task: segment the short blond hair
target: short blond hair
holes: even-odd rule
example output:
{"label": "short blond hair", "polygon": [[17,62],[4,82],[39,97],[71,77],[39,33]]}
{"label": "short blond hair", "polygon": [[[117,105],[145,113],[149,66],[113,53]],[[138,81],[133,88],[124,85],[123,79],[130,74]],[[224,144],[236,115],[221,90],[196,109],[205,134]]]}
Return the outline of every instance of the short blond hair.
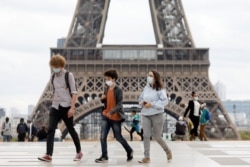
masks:
{"label": "short blond hair", "polygon": [[51,58],[49,63],[50,67],[61,68],[63,68],[65,66],[66,62],[65,58],[61,55],[59,54],[55,54],[57,55],[53,55]]}

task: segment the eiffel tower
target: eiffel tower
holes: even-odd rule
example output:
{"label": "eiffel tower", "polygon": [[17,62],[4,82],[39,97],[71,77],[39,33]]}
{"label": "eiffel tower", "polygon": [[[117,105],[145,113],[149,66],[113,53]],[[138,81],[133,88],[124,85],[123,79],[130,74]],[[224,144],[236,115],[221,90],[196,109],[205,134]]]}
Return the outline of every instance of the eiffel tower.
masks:
{"label": "eiffel tower", "polygon": [[[74,74],[79,91],[74,118],[75,124],[87,116],[100,113],[102,105],[99,99],[103,91],[104,85],[103,72],[110,68],[116,69],[119,73],[118,85],[122,87],[124,94],[124,104],[137,104],[139,95],[146,83],[146,76],[149,70],[154,69],[160,72],[166,88],[170,102],[165,108],[166,113],[177,119],[186,110],[181,104],[187,104],[191,97],[191,92],[196,91],[199,95],[199,99],[207,103],[207,106],[211,112],[211,120],[207,126],[206,131],[209,138],[216,139],[241,139],[236,128],[215,91],[209,79],[208,70],[210,65],[209,56],[209,50],[206,48],[196,48],[188,25],[181,0],[148,0],[150,8],[156,44],[154,45],[103,45],[103,41],[105,26],[108,15],[110,0],[78,0],[71,25],[63,48],[51,48],[51,56],[58,53],[66,57],[67,63],[66,69]],[[51,103],[52,88],[49,81],[31,116],[38,127],[47,123],[49,110]],[[60,129],[65,130],[65,126],[61,124]]]}

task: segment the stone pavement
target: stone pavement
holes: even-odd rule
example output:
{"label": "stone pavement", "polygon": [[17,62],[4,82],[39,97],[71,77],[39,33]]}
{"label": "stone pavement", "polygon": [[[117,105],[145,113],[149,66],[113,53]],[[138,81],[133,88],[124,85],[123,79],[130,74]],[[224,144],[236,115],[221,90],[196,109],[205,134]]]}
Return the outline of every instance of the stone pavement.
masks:
{"label": "stone pavement", "polygon": [[186,141],[167,141],[167,143],[172,150],[173,154],[173,160],[169,163],[167,162],[166,155],[157,143],[153,141],[151,143],[151,163],[147,164],[141,164],[137,162],[143,157],[143,146],[142,142],[138,141],[129,142],[134,150],[134,159],[130,162],[126,162],[126,154],[121,145],[115,141],[108,141],[109,158],[109,162],[104,164],[95,163],[94,160],[100,156],[101,147],[99,141],[88,142],[90,141],[82,141],[81,143],[84,155],[82,161],[76,162],[72,161],[75,155],[75,149],[72,142],[55,142],[54,153],[52,162],[44,162],[37,160],[37,157],[43,155],[45,152],[46,146],[46,142],[36,142],[30,143],[26,142],[22,143],[14,142],[6,143],[0,142],[0,166],[9,167],[39,167],[43,166],[48,167],[72,167],[76,166],[95,167],[111,166],[116,167],[165,167],[163,166],[172,167],[250,167],[250,141],[209,141],[205,142],[197,141],[192,142]]}

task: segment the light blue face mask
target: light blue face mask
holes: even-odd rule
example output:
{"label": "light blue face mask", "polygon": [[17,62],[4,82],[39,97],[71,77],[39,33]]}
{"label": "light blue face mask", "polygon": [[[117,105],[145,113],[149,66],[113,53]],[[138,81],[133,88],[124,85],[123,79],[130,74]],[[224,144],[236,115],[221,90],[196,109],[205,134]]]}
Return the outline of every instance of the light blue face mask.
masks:
{"label": "light blue face mask", "polygon": [[148,76],[147,79],[147,83],[152,84],[153,82],[153,77]]}
{"label": "light blue face mask", "polygon": [[55,73],[59,73],[61,71],[60,68],[53,68],[53,72]]}

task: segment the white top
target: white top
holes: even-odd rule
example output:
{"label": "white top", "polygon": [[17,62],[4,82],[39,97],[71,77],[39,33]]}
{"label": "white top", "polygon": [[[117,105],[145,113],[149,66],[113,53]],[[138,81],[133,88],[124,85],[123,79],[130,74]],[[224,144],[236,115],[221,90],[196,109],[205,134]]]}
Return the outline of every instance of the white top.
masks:
{"label": "white top", "polygon": [[55,132],[55,136],[53,137],[57,138],[61,138],[62,134],[60,129],[56,129]]}
{"label": "white top", "polygon": [[199,116],[200,104],[198,101],[194,100],[194,116]]}
{"label": "white top", "polygon": [[31,140],[32,134],[32,123],[30,123],[29,128],[29,137]]}
{"label": "white top", "polygon": [[[53,82],[54,88],[54,94],[52,105],[52,107],[58,110],[60,104],[63,107],[69,107],[71,106],[71,102],[72,98],[69,92],[69,87],[68,89],[65,80],[65,75],[67,71],[64,68],[60,73],[56,74],[55,74]],[[71,94],[77,94],[77,91],[74,77],[72,73],[70,72],[68,77],[69,81],[70,91],[71,89]],[[51,76],[51,80],[53,75],[53,73]]]}
{"label": "white top", "polygon": [[11,126],[10,122],[6,123],[5,121],[3,124],[4,127],[3,132],[4,130],[4,135],[11,135]]}

